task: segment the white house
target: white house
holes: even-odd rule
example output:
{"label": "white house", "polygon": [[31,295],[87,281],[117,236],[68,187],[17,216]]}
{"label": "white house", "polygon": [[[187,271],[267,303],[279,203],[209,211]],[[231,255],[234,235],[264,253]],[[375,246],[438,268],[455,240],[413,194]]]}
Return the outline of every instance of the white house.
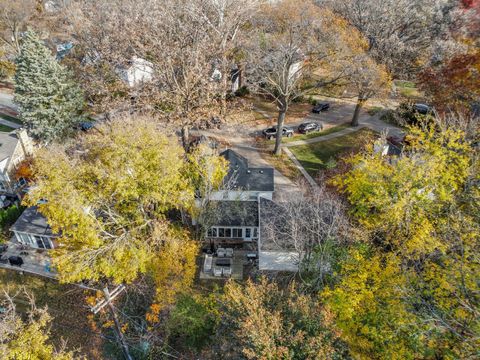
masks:
{"label": "white house", "polygon": [[17,181],[13,178],[13,172],[17,165],[27,157],[27,156],[32,154],[34,150],[34,145],[32,140],[24,129],[17,129],[17,130],[7,133],[0,132],[0,193],[14,193],[17,189],[18,185]]}
{"label": "white house", "polygon": [[121,67],[117,68],[117,73],[122,80],[130,87],[134,87],[141,84],[152,81],[154,76],[154,66],[151,62],[141,58],[133,56],[131,62],[130,60],[127,67]]}

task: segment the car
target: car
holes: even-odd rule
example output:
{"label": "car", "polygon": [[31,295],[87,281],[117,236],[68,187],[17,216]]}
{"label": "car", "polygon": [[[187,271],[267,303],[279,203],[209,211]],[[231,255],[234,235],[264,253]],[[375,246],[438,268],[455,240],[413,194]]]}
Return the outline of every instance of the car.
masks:
{"label": "car", "polygon": [[419,103],[417,103],[413,105],[413,110],[418,113],[424,115],[431,114],[433,111],[433,109],[429,106],[425,104]]}
{"label": "car", "polygon": [[301,124],[300,124],[297,129],[299,133],[306,134],[312,132],[320,131],[323,129],[323,125],[319,123],[313,122],[306,122]]}
{"label": "car", "polygon": [[[276,126],[263,130],[263,134],[268,140],[272,139],[276,136],[277,132],[277,126]],[[288,127],[283,126],[285,127],[282,128],[282,136],[290,137],[293,136],[294,130]]]}
{"label": "car", "polygon": [[319,113],[323,111],[327,111],[330,107],[330,104],[326,102],[320,102],[315,105],[312,110],[313,113]]}

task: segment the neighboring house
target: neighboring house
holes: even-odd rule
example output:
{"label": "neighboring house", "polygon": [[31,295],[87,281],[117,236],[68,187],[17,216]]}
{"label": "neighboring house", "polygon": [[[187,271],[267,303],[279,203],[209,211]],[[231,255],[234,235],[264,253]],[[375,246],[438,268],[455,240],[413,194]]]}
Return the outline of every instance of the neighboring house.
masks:
{"label": "neighboring house", "polygon": [[32,154],[34,150],[34,145],[32,140],[24,129],[19,129],[8,133],[4,133],[0,132],[0,193],[5,193],[14,194],[18,189],[21,183],[17,182],[13,177],[13,173],[17,165],[27,157],[27,156]]}
{"label": "neighboring house", "polygon": [[117,69],[117,73],[122,80],[130,87],[134,87],[153,80],[154,72],[154,66],[151,62],[141,58],[133,56],[131,61],[129,61],[128,66],[124,67],[120,67]]}
{"label": "neighboring house", "polygon": [[224,189],[214,192],[210,197],[211,200],[246,201],[257,201],[261,197],[272,199],[274,190],[274,169],[270,167],[250,167],[247,159],[230,149],[228,149],[219,154],[229,162],[229,168],[228,173],[224,181]]}
{"label": "neighboring house", "polygon": [[52,249],[56,247],[55,236],[52,232],[50,227],[47,222],[45,217],[38,211],[38,207],[28,207],[11,227],[9,230],[13,232],[16,239],[19,243],[35,248],[44,249]]}

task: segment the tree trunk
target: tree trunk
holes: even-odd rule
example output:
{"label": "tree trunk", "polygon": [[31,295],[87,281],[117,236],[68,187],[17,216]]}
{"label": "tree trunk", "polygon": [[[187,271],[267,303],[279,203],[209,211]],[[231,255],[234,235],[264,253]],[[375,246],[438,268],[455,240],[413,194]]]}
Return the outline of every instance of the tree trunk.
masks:
{"label": "tree trunk", "polygon": [[359,97],[357,101],[357,102],[353,116],[351,123],[351,127],[355,127],[359,125],[358,121],[360,112],[363,106],[366,101],[365,99]]}
{"label": "tree trunk", "polygon": [[187,126],[183,126],[181,129],[182,144],[185,151],[187,152],[189,149],[189,127]]}
{"label": "tree trunk", "polygon": [[280,155],[281,151],[282,131],[286,114],[286,108],[282,107],[279,111],[278,115],[277,128],[276,140],[275,144],[274,153],[276,155]]}

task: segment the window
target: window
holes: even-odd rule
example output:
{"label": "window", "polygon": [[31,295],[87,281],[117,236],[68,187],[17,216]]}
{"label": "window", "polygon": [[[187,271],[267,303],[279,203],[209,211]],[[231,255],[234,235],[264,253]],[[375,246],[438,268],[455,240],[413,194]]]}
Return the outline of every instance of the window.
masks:
{"label": "window", "polygon": [[231,231],[231,229],[229,228],[225,228],[225,237],[230,237],[232,236]]}
{"label": "window", "polygon": [[213,231],[212,230],[214,229],[210,228],[207,232],[207,236],[210,237],[212,237]]}
{"label": "window", "polygon": [[212,233],[212,237],[217,237],[217,229],[215,228],[211,228]]}
{"label": "window", "polygon": [[225,233],[224,228],[218,228],[218,237],[225,237]]}
{"label": "window", "polygon": [[242,238],[243,236],[243,232],[242,230],[244,229],[238,228],[233,228],[232,231],[232,237],[235,238]]}
{"label": "window", "polygon": [[34,235],[36,242],[38,248],[51,249],[51,247],[49,239],[47,237]]}
{"label": "window", "polygon": [[258,232],[257,228],[254,228],[253,235],[254,238],[257,238],[258,236]]}
{"label": "window", "polygon": [[250,228],[246,228],[245,231],[245,236],[246,238],[250,238],[251,236],[251,230]]}

